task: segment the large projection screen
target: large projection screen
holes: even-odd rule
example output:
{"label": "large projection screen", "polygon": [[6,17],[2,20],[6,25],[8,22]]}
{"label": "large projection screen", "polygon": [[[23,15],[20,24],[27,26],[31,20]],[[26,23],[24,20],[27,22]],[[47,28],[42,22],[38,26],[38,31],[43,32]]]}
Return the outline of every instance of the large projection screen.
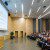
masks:
{"label": "large projection screen", "polygon": [[8,13],[7,11],[3,6],[0,2],[0,30],[8,30]]}

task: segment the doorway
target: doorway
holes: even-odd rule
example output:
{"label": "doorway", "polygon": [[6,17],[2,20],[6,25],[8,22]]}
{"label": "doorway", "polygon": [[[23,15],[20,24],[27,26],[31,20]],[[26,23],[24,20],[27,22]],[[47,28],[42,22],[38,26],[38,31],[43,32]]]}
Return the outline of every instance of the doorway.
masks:
{"label": "doorway", "polygon": [[20,34],[22,38],[23,36],[23,31],[20,31]]}
{"label": "doorway", "polygon": [[15,31],[15,37],[18,38],[18,31]]}

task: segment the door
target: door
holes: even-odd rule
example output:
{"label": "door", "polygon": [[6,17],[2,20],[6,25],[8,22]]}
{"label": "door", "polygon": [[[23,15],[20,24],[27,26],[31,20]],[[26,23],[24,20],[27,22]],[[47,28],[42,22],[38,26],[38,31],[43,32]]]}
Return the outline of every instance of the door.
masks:
{"label": "door", "polygon": [[15,37],[18,38],[18,31],[15,31]]}
{"label": "door", "polygon": [[23,31],[20,31],[20,34],[22,38],[23,36]]}

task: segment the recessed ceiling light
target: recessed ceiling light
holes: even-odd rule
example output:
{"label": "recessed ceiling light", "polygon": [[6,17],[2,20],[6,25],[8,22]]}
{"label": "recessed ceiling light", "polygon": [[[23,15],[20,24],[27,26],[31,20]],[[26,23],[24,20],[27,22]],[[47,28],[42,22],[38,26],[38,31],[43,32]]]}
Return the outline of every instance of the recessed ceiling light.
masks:
{"label": "recessed ceiling light", "polygon": [[50,4],[44,11],[43,13],[47,11],[50,7]]}
{"label": "recessed ceiling light", "polygon": [[40,10],[41,6],[40,6],[37,11],[38,12]]}

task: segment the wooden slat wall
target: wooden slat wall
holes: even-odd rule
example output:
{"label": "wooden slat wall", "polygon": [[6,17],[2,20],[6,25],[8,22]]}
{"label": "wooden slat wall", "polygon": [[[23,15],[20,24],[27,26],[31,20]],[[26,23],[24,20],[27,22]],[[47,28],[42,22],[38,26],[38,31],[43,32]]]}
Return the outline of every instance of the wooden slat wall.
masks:
{"label": "wooden slat wall", "polygon": [[0,48],[3,47],[4,43],[4,36],[0,36]]}

